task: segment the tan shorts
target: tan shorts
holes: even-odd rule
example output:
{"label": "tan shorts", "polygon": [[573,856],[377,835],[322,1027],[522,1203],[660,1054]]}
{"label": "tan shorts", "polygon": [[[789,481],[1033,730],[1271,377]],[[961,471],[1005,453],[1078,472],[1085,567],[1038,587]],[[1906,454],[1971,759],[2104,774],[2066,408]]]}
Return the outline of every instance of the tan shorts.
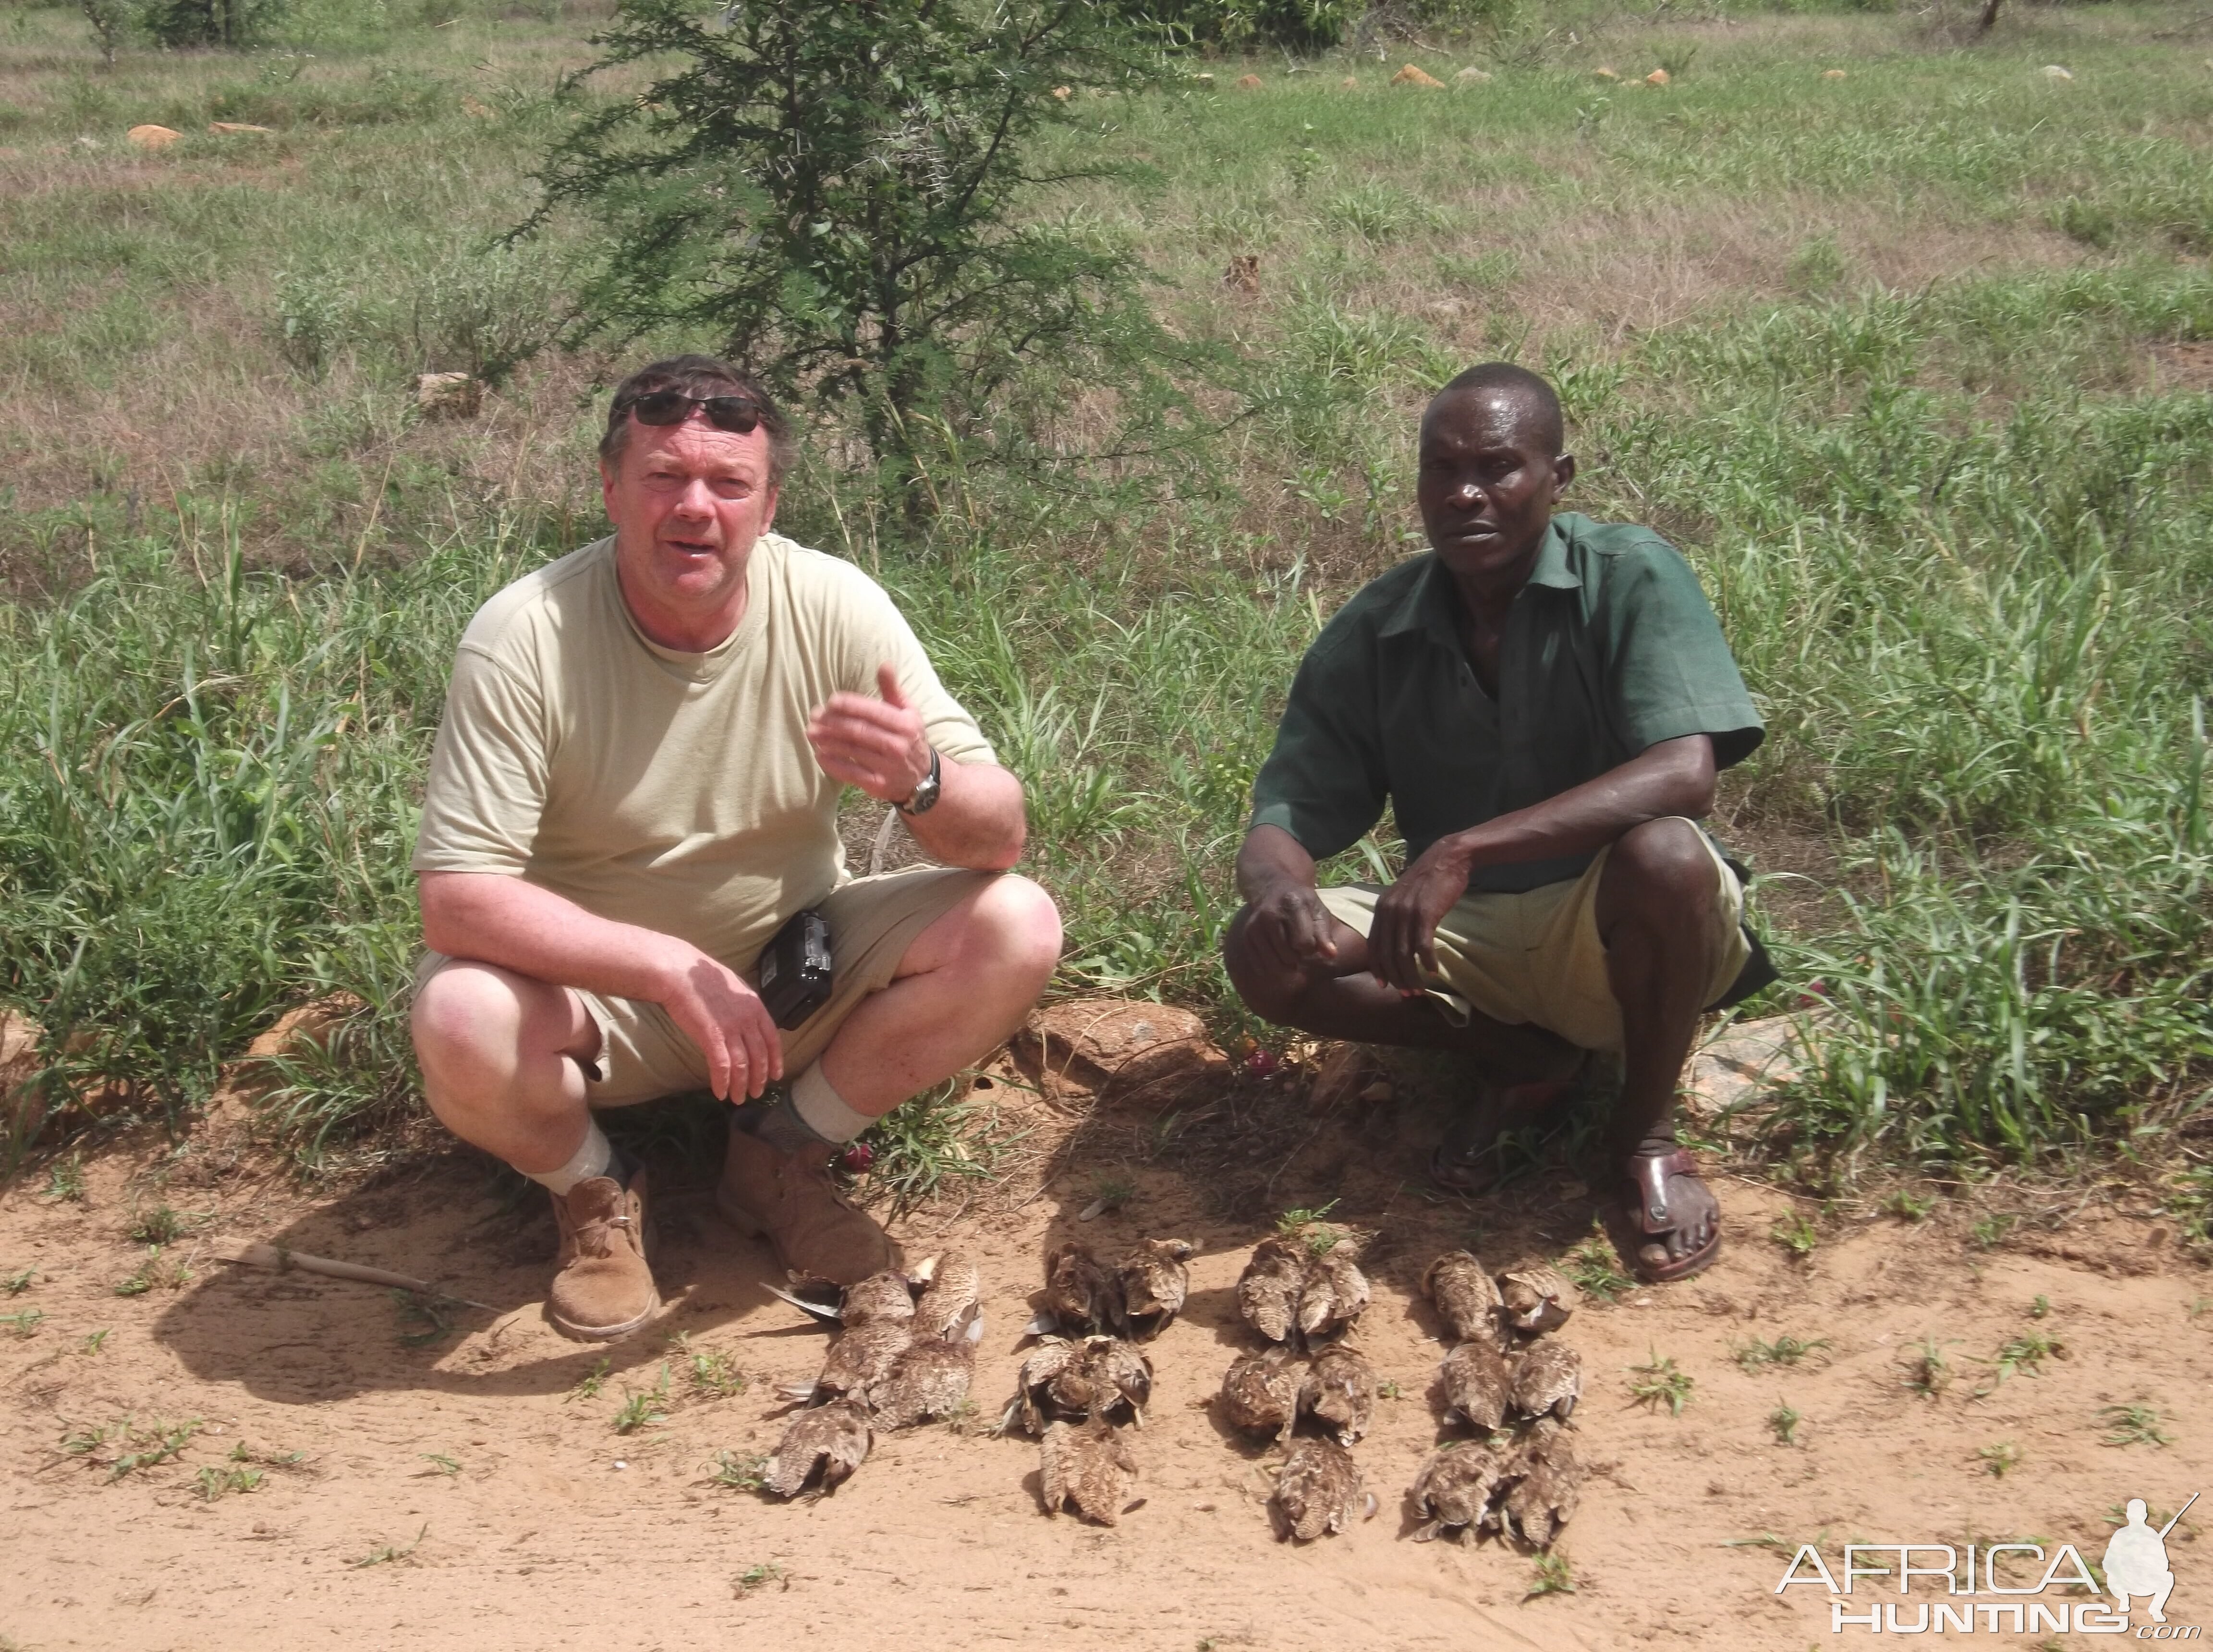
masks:
{"label": "tan shorts", "polygon": [[[907,949],[927,927],[997,874],[923,866],[846,882],[815,904],[831,930],[834,981],[831,999],[799,1027],[781,1032],[786,1077],[795,1076],[820,1056],[840,1026],[866,997],[890,984]],[[707,1087],[709,1076],[704,1056],[658,1003],[610,997],[572,988],[601,1033],[596,1073],[587,1064],[587,1100],[594,1108],[626,1106]],[[427,951],[415,972],[418,989],[454,959]],[[756,959],[722,960],[752,984],[755,978]]]}
{"label": "tan shorts", "polygon": [[[1472,893],[1458,901],[1438,926],[1434,946],[1443,978],[1429,989],[1454,1025],[1466,1025],[1472,1010],[1505,1024],[1536,1024],[1584,1049],[1619,1051],[1623,1040],[1619,1009],[1612,991],[1595,918],[1596,895],[1609,850],[1602,849],[1581,876],[1520,893]],[[1712,863],[1716,893],[1710,920],[1718,963],[1700,1003],[1714,1004],[1734,985],[1750,954],[1743,927],[1743,891],[1710,840],[1698,833]],[[1366,937],[1383,885],[1364,884],[1322,889],[1321,898],[1329,912]]]}

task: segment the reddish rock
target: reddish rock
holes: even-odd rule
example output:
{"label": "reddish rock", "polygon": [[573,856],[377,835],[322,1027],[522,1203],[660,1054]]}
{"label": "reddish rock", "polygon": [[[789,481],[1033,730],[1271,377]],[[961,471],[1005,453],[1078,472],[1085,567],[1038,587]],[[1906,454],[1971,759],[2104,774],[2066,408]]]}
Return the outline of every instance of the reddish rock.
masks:
{"label": "reddish rock", "polygon": [[1016,1059],[1051,1099],[1068,1088],[1086,1090],[1109,1104],[1158,1108],[1182,1101],[1228,1076],[1229,1060],[1209,1039],[1203,1021],[1187,1010],[1154,1003],[1091,997],[1046,1005],[1037,1011],[1012,1043]]}

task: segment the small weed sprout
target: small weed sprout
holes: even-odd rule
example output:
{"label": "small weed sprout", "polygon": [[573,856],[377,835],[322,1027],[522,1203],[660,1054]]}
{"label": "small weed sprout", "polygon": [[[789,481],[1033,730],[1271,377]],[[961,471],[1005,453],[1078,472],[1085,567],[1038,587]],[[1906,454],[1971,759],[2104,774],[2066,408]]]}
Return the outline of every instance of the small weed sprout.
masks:
{"label": "small weed sprout", "polygon": [[666,1422],[668,1399],[669,1367],[664,1360],[660,1368],[657,1383],[653,1389],[631,1392],[612,1421],[617,1434],[629,1435],[642,1428]]}
{"label": "small weed sprout", "polygon": [[1969,1237],[1977,1248],[1986,1251],[1993,1249],[2002,1244],[2019,1218],[2010,1214],[1991,1213],[1980,1218],[1972,1225]]}
{"label": "small weed sprout", "polygon": [[242,1466],[226,1469],[209,1465],[199,1469],[196,1478],[196,1490],[203,1502],[213,1503],[227,1493],[247,1493],[257,1489],[265,1480],[265,1475],[262,1470]]}
{"label": "small weed sprout", "polygon": [[45,1317],[44,1312],[36,1308],[27,1308],[8,1314],[0,1314],[0,1326],[10,1329],[18,1338],[29,1338],[35,1332],[37,1327]]}
{"label": "small weed sprout", "polygon": [[1803,1419],[1801,1414],[1784,1402],[1780,1402],[1768,1417],[1768,1424],[1779,1445],[1789,1447],[1795,1445],[1795,1432]]}
{"label": "small weed sprout", "polygon": [[734,1593],[741,1598],[772,1583],[785,1590],[789,1588],[789,1578],[779,1566],[772,1562],[763,1562],[751,1566],[733,1579]]}
{"label": "small weed sprout", "polygon": [[17,1272],[0,1278],[0,1290],[10,1296],[19,1295],[28,1289],[37,1276],[34,1269],[27,1267]]}
{"label": "small weed sprout", "polygon": [[2047,1296],[2040,1293],[2035,1297],[2027,1311],[2028,1316],[2034,1320],[2042,1320],[2051,1313],[2051,1306]]}
{"label": "small weed sprout", "polygon": [[710,1475],[710,1483],[735,1490],[758,1491],[762,1484],[762,1472],[766,1460],[765,1454],[759,1454],[743,1455],[725,1450],[718,1453]]}
{"label": "small weed sprout", "polygon": [[2101,1425],[2108,1429],[2103,1443],[2118,1448],[2141,1444],[2164,1448],[2172,1443],[2172,1436],[2164,1430],[2157,1411],[2141,1405],[2105,1406],[2100,1412]]}
{"label": "small weed sprout", "polygon": [[1635,1281],[1621,1269],[1610,1244],[1601,1234],[1593,1233],[1561,1259],[1560,1271],[1577,1288],[1594,1300],[1611,1304],[1634,1287]]}
{"label": "small weed sprout", "polygon": [[1339,1243],[1343,1235],[1326,1224],[1326,1219],[1339,1201],[1332,1198],[1322,1206],[1312,1209],[1295,1208],[1283,1211],[1276,1221],[1277,1234],[1300,1239],[1315,1257],[1326,1255]]}
{"label": "small weed sprout", "polygon": [[1819,1247],[1819,1233],[1804,1212],[1794,1210],[1777,1220],[1771,1229],[1771,1237],[1795,1260],[1803,1261]]}
{"label": "small weed sprout", "polygon": [[1997,1478],[2003,1478],[2021,1462],[2021,1454],[2017,1445],[2010,1441],[2002,1441],[1977,1448],[1976,1454],[1984,1472]]}
{"label": "small weed sprout", "polygon": [[350,1563],[354,1569],[363,1569],[380,1564],[405,1560],[413,1555],[427,1533],[428,1523],[426,1520],[412,1539],[405,1547],[388,1544],[381,1546],[362,1558]]}
{"label": "small weed sprout", "polygon": [[1931,1208],[1930,1201],[1903,1189],[1893,1192],[1882,1201],[1880,1209],[1885,1213],[1910,1222],[1919,1222],[1926,1218]]}
{"label": "small weed sprout", "polygon": [[178,1290],[195,1276],[192,1268],[164,1257],[161,1245],[149,1245],[146,1257],[133,1274],[113,1288],[115,1296],[131,1297],[145,1295],[157,1288]]}
{"label": "small weed sprout", "polygon": [[461,1463],[447,1454],[423,1453],[418,1455],[432,1466],[418,1472],[418,1477],[435,1474],[451,1479],[458,1477],[461,1470]]}
{"label": "small weed sprout", "polygon": [[1533,1577],[1523,1599],[1531,1599],[1547,1594],[1576,1593],[1571,1562],[1564,1553],[1549,1551],[1537,1554],[1533,1560]]}
{"label": "small weed sprout", "polygon": [[128,1415],[113,1423],[80,1429],[64,1435],[60,1446],[64,1454],[84,1458],[106,1466],[110,1484],[175,1458],[203,1428],[203,1420],[196,1417],[173,1423],[157,1420],[147,1428],[138,1428]]}
{"label": "small weed sprout", "polygon": [[1402,1398],[1400,1385],[1394,1380],[1387,1380],[1377,1384],[1376,1393],[1379,1399],[1397,1400]]}
{"label": "small weed sprout", "polygon": [[395,1289],[391,1294],[401,1327],[398,1339],[403,1346],[413,1348],[428,1346],[444,1340],[454,1331],[452,1322],[436,1303],[415,1292]]}
{"label": "small weed sprout", "polygon": [[1905,1385],[1924,1399],[1936,1399],[1950,1385],[1954,1374],[1944,1350],[1953,1344],[1949,1341],[1941,1343],[1932,1337],[1923,1338],[1915,1356],[1906,1362]]}
{"label": "small weed sprout", "polygon": [[597,1362],[593,1369],[578,1381],[566,1398],[570,1401],[594,1399],[601,1393],[612,1361],[604,1356]]}
{"label": "small weed sprout", "polygon": [[1754,1372],[1771,1365],[1795,1365],[1809,1354],[1829,1348],[1831,1343],[1826,1338],[1802,1340],[1786,1334],[1779,1337],[1773,1343],[1764,1343],[1755,1339],[1734,1350],[1736,1361],[1746,1372]]}
{"label": "small weed sprout", "polygon": [[50,1167],[48,1182],[41,1196],[51,1202],[82,1203],[86,1197],[82,1154],[73,1153],[58,1160]]}
{"label": "small weed sprout", "polygon": [[1695,1379],[1679,1369],[1673,1356],[1661,1357],[1652,1349],[1648,1362],[1630,1368],[1632,1379],[1628,1386],[1633,1400],[1655,1410],[1664,1403],[1673,1416],[1680,1416],[1692,1392]]}
{"label": "small weed sprout", "polygon": [[1993,1362],[1994,1375],[1989,1387],[1993,1388],[2016,1372],[2031,1376],[2041,1375],[2042,1362],[2048,1357],[2065,1357],[2065,1346],[2058,1339],[2033,1331],[2012,1338],[2002,1347]]}
{"label": "small weed sprout", "polygon": [[133,1242],[150,1247],[162,1247],[172,1244],[188,1232],[191,1225],[187,1218],[165,1203],[137,1215],[128,1230],[128,1236]]}
{"label": "small weed sprout", "polygon": [[710,1399],[730,1398],[746,1392],[749,1381],[736,1367],[734,1356],[726,1350],[689,1350],[685,1369],[686,1380],[692,1393]]}
{"label": "small weed sprout", "polygon": [[1100,1175],[1094,1180],[1091,1188],[1091,1196],[1084,1209],[1084,1216],[1088,1218],[1121,1209],[1135,1197],[1137,1190],[1135,1183],[1126,1177],[1117,1175]]}
{"label": "small weed sprout", "polygon": [[112,1333],[112,1328],[104,1328],[87,1335],[82,1340],[78,1351],[86,1356],[95,1355],[102,1351],[106,1342]]}

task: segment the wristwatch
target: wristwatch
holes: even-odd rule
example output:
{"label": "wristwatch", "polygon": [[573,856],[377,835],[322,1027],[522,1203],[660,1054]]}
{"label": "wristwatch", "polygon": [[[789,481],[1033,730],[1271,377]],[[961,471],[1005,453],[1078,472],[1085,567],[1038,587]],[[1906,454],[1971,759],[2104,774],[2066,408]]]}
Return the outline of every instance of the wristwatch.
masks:
{"label": "wristwatch", "polygon": [[907,799],[895,805],[899,812],[912,816],[918,816],[929,811],[938,801],[941,790],[941,762],[939,754],[931,747],[929,774],[918,783]]}

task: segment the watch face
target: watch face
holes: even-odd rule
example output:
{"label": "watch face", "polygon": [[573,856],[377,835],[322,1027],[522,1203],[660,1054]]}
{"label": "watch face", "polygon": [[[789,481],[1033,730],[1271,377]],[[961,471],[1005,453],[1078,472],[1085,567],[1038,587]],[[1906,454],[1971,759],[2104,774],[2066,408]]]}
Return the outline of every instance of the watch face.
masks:
{"label": "watch face", "polygon": [[928,810],[937,802],[941,789],[941,773],[939,755],[932,750],[930,772],[918,783],[907,801],[897,806],[901,811],[911,815],[918,815]]}

